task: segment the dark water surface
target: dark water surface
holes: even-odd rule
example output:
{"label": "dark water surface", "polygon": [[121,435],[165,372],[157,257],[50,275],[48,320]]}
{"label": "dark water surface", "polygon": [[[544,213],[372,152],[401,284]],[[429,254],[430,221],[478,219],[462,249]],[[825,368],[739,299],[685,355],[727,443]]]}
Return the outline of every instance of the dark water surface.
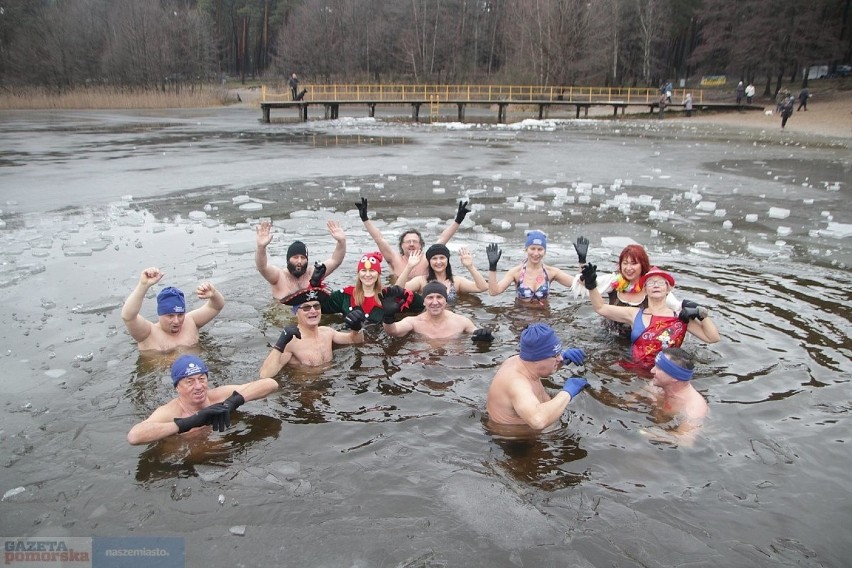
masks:
{"label": "dark water surface", "polygon": [[[846,527],[852,518],[850,468],[850,265],[852,261],[852,196],[848,140],[715,128],[703,131],[683,121],[533,121],[512,125],[423,125],[355,119],[304,124],[258,124],[259,110],[223,109],[214,111],[141,113],[77,112],[0,114],[0,268],[3,412],[0,443],[0,531],[5,536],[185,536],[188,566],[845,566],[852,549]],[[333,363],[312,373],[284,371],[277,394],[241,408],[230,431],[199,443],[172,439],[143,448],[126,445],[128,428],[173,396],[165,357],[141,357],[120,322],[120,307],[144,267],[157,265],[167,274],[162,283],[190,291],[200,280],[212,280],[228,300],[224,311],[204,330],[200,352],[211,365],[213,383],[252,381],[289,313],[271,303],[269,287],[254,268],[254,222],[270,216],[279,233],[269,249],[276,264],[295,237],[308,242],[312,260],[326,259],[334,246],[324,224],[333,217],[349,234],[347,261],[328,281],[336,287],[352,283],[359,254],[374,248],[353,207],[361,194],[369,198],[374,219],[392,238],[411,225],[433,239],[454,214],[457,198],[469,198],[475,209],[450,245],[467,245],[484,272],[486,243],[502,242],[501,272],[521,261],[524,230],[537,227],[549,233],[548,263],[573,270],[576,260],[571,242],[582,233],[591,239],[590,259],[611,270],[627,238],[646,244],[653,262],[674,272],[678,295],[709,305],[723,339],[711,347],[690,336],[684,345],[698,360],[695,384],[710,404],[710,416],[693,447],[659,441],[660,422],[651,408],[631,397],[643,383],[616,365],[628,345],[604,329],[589,305],[558,286],[547,311],[515,307],[511,294],[465,297],[455,310],[496,331],[493,345],[390,338],[374,328],[363,346],[337,349]],[[554,325],[566,344],[586,350],[589,388],[570,405],[559,430],[530,439],[503,437],[485,429],[482,415],[487,387],[497,366],[515,352],[520,329],[538,319]],[[147,299],[142,314],[155,318],[155,301]],[[245,525],[245,537],[229,534]]]}

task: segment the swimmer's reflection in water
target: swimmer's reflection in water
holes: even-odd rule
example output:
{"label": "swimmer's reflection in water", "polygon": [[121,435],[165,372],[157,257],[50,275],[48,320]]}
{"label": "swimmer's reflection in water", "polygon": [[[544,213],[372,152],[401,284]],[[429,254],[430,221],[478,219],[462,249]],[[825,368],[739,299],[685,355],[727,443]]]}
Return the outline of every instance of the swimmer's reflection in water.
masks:
{"label": "swimmer's reflection in water", "polygon": [[496,460],[496,465],[520,482],[538,487],[544,490],[551,491],[577,485],[589,478],[588,474],[568,471],[569,463],[587,458],[588,452],[581,448],[577,439],[567,433],[564,428],[554,428],[547,433],[533,431],[525,426],[500,424],[490,420],[486,413],[483,417],[484,428],[491,436],[493,441],[504,451],[505,459]]}
{"label": "swimmer's reflection in water", "polygon": [[147,483],[163,480],[197,476],[196,465],[228,467],[235,462],[244,460],[236,457],[247,452],[252,446],[261,441],[275,439],[280,435],[282,422],[279,418],[260,414],[250,415],[243,412],[236,412],[232,419],[233,427],[220,436],[211,436],[209,432],[192,433],[182,436],[173,436],[150,446],[140,454],[136,472],[136,482]]}

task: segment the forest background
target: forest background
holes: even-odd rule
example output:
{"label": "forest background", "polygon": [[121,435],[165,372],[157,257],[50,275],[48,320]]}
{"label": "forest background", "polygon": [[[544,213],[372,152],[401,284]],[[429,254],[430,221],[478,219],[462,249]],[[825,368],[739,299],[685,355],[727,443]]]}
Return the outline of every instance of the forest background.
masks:
{"label": "forest background", "polygon": [[624,86],[656,87],[668,81],[696,87],[703,75],[726,75],[729,88],[739,80],[754,82],[762,96],[772,96],[785,86],[792,90],[807,82],[803,69],[824,65],[828,76],[847,73],[852,59],[851,0],[411,0],[0,0],[0,90],[10,93],[33,87],[61,93],[80,88],[106,87],[133,90],[177,91],[231,83],[263,82],[282,86],[293,71],[305,82],[466,84],[470,83],[563,86]]}

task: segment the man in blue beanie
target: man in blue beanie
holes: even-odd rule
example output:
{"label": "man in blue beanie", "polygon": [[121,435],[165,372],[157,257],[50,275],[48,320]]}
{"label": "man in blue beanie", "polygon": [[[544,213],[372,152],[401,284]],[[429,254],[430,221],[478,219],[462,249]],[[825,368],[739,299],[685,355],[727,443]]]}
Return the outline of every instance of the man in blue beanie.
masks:
{"label": "man in blue beanie", "polygon": [[336,221],[328,220],[327,225],[329,232],[336,242],[335,248],[330,258],[321,263],[309,264],[308,248],[306,244],[298,240],[289,245],[286,255],[286,271],[278,266],[270,264],[268,260],[267,249],[273,238],[271,221],[265,220],[256,227],[256,245],[255,262],[257,270],[271,286],[273,298],[279,301],[310,286],[320,287],[323,279],[339,267],[346,255],[346,233]]}
{"label": "man in blue beanie", "polygon": [[511,357],[501,365],[492,381],[487,395],[486,408],[490,422],[500,425],[525,425],[534,430],[540,431],[557,423],[568,405],[588,384],[584,379],[576,377],[566,378],[562,390],[552,397],[546,392],[541,379],[550,376],[568,362],[582,364],[585,356],[581,349],[574,348],[563,350],[560,341],[551,327],[545,324],[535,323],[526,327],[521,334],[519,355]]}
{"label": "man in blue beanie", "polygon": [[197,298],[208,300],[203,306],[187,313],[184,295],[181,290],[171,287],[164,288],[157,296],[157,322],[151,322],[140,315],[142,303],[148,290],[162,279],[164,275],[157,267],[151,267],[142,271],[139,282],[126,300],[120,314],[130,335],[137,343],[140,351],[168,351],[181,347],[191,347],[199,342],[199,329],[208,323],[223,309],[225,302],[224,298],[210,282],[202,282],[196,289]]}
{"label": "man in blue beanie", "polygon": [[210,389],[208,385],[209,369],[201,359],[193,355],[185,354],[178,358],[171,367],[171,376],[177,397],[156,409],[150,417],[132,427],[127,436],[128,442],[133,445],[146,444],[177,434],[183,434],[190,431],[195,435],[206,436],[212,430],[222,432],[230,426],[231,413],[246,402],[262,398],[277,390],[278,384],[274,379],[266,378],[240,385],[224,385]]}

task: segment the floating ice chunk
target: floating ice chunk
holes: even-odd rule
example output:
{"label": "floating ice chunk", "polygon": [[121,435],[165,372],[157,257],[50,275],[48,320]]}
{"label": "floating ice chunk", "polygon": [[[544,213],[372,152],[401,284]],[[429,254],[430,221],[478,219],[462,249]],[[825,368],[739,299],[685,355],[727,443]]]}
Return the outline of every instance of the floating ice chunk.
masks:
{"label": "floating ice chunk", "polygon": [[64,250],[64,255],[67,257],[75,257],[92,256],[93,252],[91,248],[85,247],[71,247]]}
{"label": "floating ice chunk", "polygon": [[581,204],[589,204],[592,198],[588,195],[581,195],[577,197],[577,202]]}
{"label": "floating ice chunk", "polygon": [[834,184],[826,187],[827,191],[839,191],[840,187],[840,182],[835,182]]}
{"label": "floating ice chunk", "polygon": [[775,207],[771,207],[768,212],[768,217],[776,219],[784,219],[788,218],[790,214],[790,210],[782,208]]}
{"label": "floating ice chunk", "polygon": [[432,189],[433,194],[445,194],[446,190],[445,188],[441,187],[433,187],[433,191]]}
{"label": "floating ice chunk", "polygon": [[814,201],[812,198],[807,198],[809,199],[803,199],[803,204],[810,205],[811,205],[815,202]]}
{"label": "floating ice chunk", "polygon": [[44,372],[44,374],[51,378],[58,378],[66,374],[66,370],[62,369],[50,369]]}
{"label": "floating ice chunk", "polygon": [[703,211],[710,212],[716,210],[716,202],[706,201],[701,201],[696,205],[696,209]]}
{"label": "floating ice chunk", "polygon": [[592,185],[591,183],[583,182],[578,182],[575,188],[575,192],[579,193],[586,192],[590,192],[592,189]]}
{"label": "floating ice chunk", "polygon": [[441,181],[439,180],[433,180],[432,183],[433,186],[439,186],[441,185]]}
{"label": "floating ice chunk", "polygon": [[792,233],[792,229],[789,227],[783,226],[779,226],[776,231],[779,236],[788,236]]}
{"label": "floating ice chunk", "polygon": [[852,224],[829,222],[827,228],[819,230],[820,236],[839,238],[846,238],[852,236]]}
{"label": "floating ice chunk", "polygon": [[88,362],[92,361],[94,356],[93,352],[91,352],[87,354],[80,354],[76,355],[75,360],[79,362]]}
{"label": "floating ice chunk", "polygon": [[549,217],[560,217],[562,216],[562,212],[558,210],[550,210],[547,212]]}
{"label": "floating ice chunk", "polygon": [[502,178],[502,174],[498,173],[497,174],[493,174],[491,177],[492,180],[496,181],[501,179]]}
{"label": "floating ice chunk", "polygon": [[263,209],[263,204],[255,202],[247,202],[239,205],[239,210],[246,211],[259,211]]}
{"label": "floating ice chunk", "polygon": [[246,530],[246,526],[244,525],[236,525],[238,526],[234,526],[230,527],[229,531],[232,535],[239,536],[245,536]]}
{"label": "floating ice chunk", "polygon": [[745,221],[750,223],[755,222],[759,219],[757,214],[747,214],[745,217]]}
{"label": "floating ice chunk", "polygon": [[199,221],[204,219],[207,218],[207,214],[203,211],[190,211],[188,215],[188,216],[190,220]]}
{"label": "floating ice chunk", "polygon": [[211,219],[209,218],[204,220],[203,220],[201,224],[205,227],[208,228],[214,228],[218,226],[219,225],[219,221],[215,219]]}
{"label": "floating ice chunk", "polygon": [[360,186],[343,186],[344,193],[358,193],[362,190]]}
{"label": "floating ice chunk", "polygon": [[232,198],[232,202],[235,206],[236,205],[247,203],[251,201],[251,198],[247,195],[238,195],[240,196],[235,196]]}
{"label": "floating ice chunk", "polygon": [[568,193],[568,187],[548,187],[543,190],[544,195],[552,195],[558,197],[566,197]]}
{"label": "floating ice chunk", "polygon": [[820,213],[822,217],[827,218],[831,216],[831,215],[830,211],[821,211],[821,213]]}
{"label": "floating ice chunk", "polygon": [[722,225],[723,228],[727,230],[730,230],[733,226],[732,222],[729,220],[725,220]]}
{"label": "floating ice chunk", "polygon": [[724,209],[717,209],[714,211],[714,215],[717,217],[722,217],[726,216],[726,210]]}
{"label": "floating ice chunk", "polygon": [[492,218],[491,223],[493,225],[502,229],[506,230],[511,228],[511,223],[505,220],[500,219],[496,218]]}
{"label": "floating ice chunk", "polygon": [[503,192],[503,188],[499,186],[494,186],[491,190],[495,193],[501,193]]}
{"label": "floating ice chunk", "polygon": [[20,486],[6,491],[3,496],[0,500],[5,501],[17,495],[26,491],[26,487]]}
{"label": "floating ice chunk", "polygon": [[0,229],[2,229],[6,227],[6,222],[1,219],[0,220]]}
{"label": "floating ice chunk", "polygon": [[753,243],[748,243],[747,250],[751,253],[755,255],[764,257],[768,257],[776,255],[780,253],[780,248],[768,245],[761,245]]}
{"label": "floating ice chunk", "polygon": [[212,260],[207,262],[199,264],[195,267],[197,271],[208,271],[217,268],[217,262],[214,260]]}

